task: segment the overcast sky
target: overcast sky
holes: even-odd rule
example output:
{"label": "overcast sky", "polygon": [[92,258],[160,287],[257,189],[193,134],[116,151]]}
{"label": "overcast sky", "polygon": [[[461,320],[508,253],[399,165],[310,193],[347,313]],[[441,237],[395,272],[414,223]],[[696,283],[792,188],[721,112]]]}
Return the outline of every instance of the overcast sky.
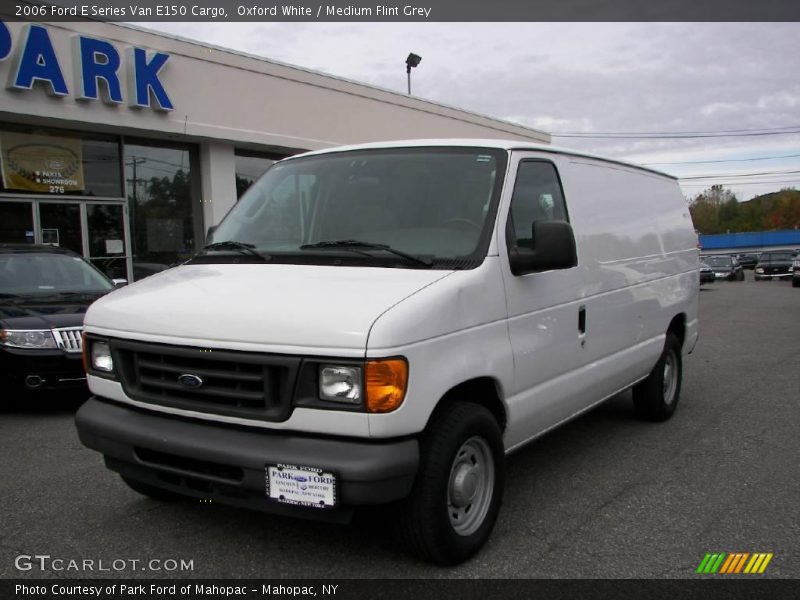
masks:
{"label": "overcast sky", "polygon": [[722,174],[716,179],[681,181],[686,195],[693,195],[714,183],[726,184],[742,200],[784,187],[800,187],[800,172],[735,178],[730,175],[783,171],[800,171],[800,134],[653,140],[561,138],[557,132],[708,132],[789,128],[800,131],[800,23],[373,23],[138,23],[143,26],[401,92],[406,93],[405,57],[412,51],[422,56],[422,63],[412,73],[412,91],[415,96],[549,131],[555,145],[577,148],[647,164],[694,161],[729,161],[694,164],[652,164],[657,168],[681,177]]}

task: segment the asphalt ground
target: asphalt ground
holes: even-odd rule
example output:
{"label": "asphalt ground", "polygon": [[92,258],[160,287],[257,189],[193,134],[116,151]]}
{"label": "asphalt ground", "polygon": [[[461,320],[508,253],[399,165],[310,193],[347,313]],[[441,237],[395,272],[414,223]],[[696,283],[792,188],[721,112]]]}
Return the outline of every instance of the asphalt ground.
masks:
{"label": "asphalt ground", "polygon": [[[636,421],[627,392],[510,456],[504,502],[493,536],[478,556],[455,569],[424,564],[403,551],[389,535],[391,512],[367,513],[346,526],[288,519],[201,502],[163,504],[137,495],[103,465],[102,457],[79,444],[72,418],[81,399],[20,400],[0,413],[0,577],[100,577],[295,578],[690,578],[707,551],[775,553],[763,577],[800,577],[800,291],[787,282],[754,282],[750,270],[745,282],[717,282],[703,287],[700,296],[701,336],[695,352],[684,360],[684,381],[678,412],[662,425]],[[141,571],[141,566],[110,572],[16,569],[16,556],[37,554],[68,560],[102,560],[107,568],[114,560],[192,560],[192,571]]]}

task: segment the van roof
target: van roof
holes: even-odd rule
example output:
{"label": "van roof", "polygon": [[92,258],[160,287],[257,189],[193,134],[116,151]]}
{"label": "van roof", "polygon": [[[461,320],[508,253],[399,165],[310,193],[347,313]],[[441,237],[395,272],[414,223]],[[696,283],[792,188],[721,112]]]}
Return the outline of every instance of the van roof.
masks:
{"label": "van roof", "polygon": [[326,154],[330,153],[372,149],[422,147],[472,147],[495,148],[509,151],[516,150],[529,150],[594,159],[646,171],[650,173],[665,177],[674,180],[678,180],[675,176],[634,163],[584,152],[577,150],[548,145],[532,143],[516,140],[480,139],[464,138],[443,138],[439,139],[415,139],[368,143],[335,147],[298,154],[283,160],[290,160],[294,158]]}

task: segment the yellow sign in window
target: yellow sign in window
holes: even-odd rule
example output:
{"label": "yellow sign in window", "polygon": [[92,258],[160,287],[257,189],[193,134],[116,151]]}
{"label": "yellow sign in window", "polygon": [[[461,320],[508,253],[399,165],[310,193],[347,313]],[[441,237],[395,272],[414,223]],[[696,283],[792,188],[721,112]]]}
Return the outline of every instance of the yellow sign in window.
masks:
{"label": "yellow sign in window", "polygon": [[84,180],[81,139],[12,132],[0,132],[0,164],[5,189],[54,194],[84,191]]}

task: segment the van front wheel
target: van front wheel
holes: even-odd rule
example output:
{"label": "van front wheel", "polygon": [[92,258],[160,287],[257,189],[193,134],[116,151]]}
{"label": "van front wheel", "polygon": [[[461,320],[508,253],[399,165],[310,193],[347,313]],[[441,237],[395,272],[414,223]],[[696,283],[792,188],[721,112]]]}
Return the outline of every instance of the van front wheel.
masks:
{"label": "van front wheel", "polygon": [[471,403],[457,402],[436,414],[421,440],[420,466],[411,496],[402,505],[402,518],[398,522],[400,535],[413,552],[423,559],[442,565],[458,564],[476,553],[486,542],[494,526],[502,498],[505,475],[504,450],[500,428],[491,413],[484,407]]}
{"label": "van front wheel", "polygon": [[677,337],[669,331],[666,336],[665,345],[659,360],[647,378],[633,387],[633,401],[636,412],[641,418],[652,421],[664,421],[670,418],[675,411],[680,395],[682,375],[681,345]]}

